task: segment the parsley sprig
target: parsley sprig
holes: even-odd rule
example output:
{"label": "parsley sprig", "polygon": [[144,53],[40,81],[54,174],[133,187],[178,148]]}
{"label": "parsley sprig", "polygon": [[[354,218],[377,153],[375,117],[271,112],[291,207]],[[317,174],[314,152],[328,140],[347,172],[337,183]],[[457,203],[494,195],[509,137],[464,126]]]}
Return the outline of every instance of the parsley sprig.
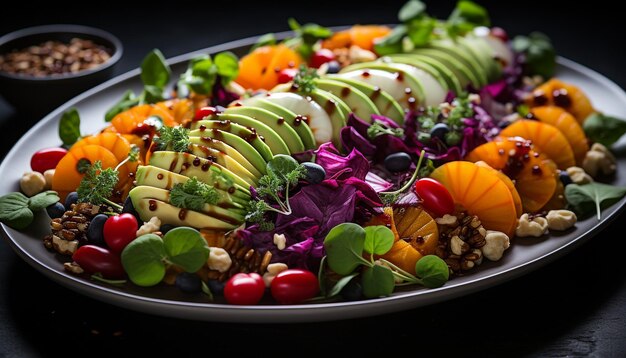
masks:
{"label": "parsley sprig", "polygon": [[289,200],[289,193],[292,187],[296,186],[299,180],[306,176],[306,168],[291,157],[286,155],[277,155],[267,163],[267,174],[260,178],[256,191],[258,195],[258,200],[251,200],[246,217],[246,221],[260,224],[261,230],[268,231],[274,229],[274,224],[266,219],[266,212],[274,212],[289,216],[292,212]]}
{"label": "parsley sprig", "polygon": [[188,152],[190,144],[189,133],[189,129],[185,128],[181,126],[171,127],[164,126],[159,129],[159,135],[155,140],[158,150],[172,150],[178,152]]}
{"label": "parsley sprig", "polygon": [[299,67],[299,71],[294,78],[293,84],[297,87],[299,92],[306,94],[310,93],[317,88],[315,81],[319,76],[316,70],[308,68],[303,64]]}
{"label": "parsley sprig", "polygon": [[101,161],[97,160],[88,168],[77,189],[78,199],[79,202],[87,202],[95,205],[106,204],[120,210],[123,208],[120,205],[113,202],[109,199],[112,195],[113,191],[119,180],[117,170],[110,168],[103,169]]}
{"label": "parsley sprig", "polygon": [[197,179],[197,177],[193,177],[184,183],[179,183],[173,186],[170,192],[170,203],[175,206],[181,208],[185,208],[197,211],[201,211],[205,204],[216,205],[220,198],[220,196],[215,188]]}
{"label": "parsley sprig", "polygon": [[404,128],[388,128],[381,124],[380,122],[374,121],[371,126],[367,130],[367,135],[371,140],[381,135],[385,135],[386,134],[391,135],[397,137],[404,137]]}

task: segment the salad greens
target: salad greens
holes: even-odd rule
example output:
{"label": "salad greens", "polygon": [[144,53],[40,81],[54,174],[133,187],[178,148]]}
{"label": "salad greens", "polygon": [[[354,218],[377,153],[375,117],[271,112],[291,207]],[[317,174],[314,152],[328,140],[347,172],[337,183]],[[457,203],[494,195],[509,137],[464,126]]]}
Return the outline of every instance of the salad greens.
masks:
{"label": "salad greens", "polygon": [[569,206],[576,214],[582,218],[587,217],[596,212],[597,220],[601,220],[601,210],[610,206],[618,201],[626,195],[626,187],[621,187],[594,182],[582,185],[574,184],[570,184],[565,187],[565,196]]}
{"label": "salad greens", "polygon": [[201,211],[205,204],[215,205],[218,201],[220,197],[219,194],[215,188],[197,179],[197,177],[193,177],[184,183],[178,183],[173,186],[170,192],[170,203],[175,206],[180,208],[184,208]]}
{"label": "salad greens", "polygon": [[18,230],[22,230],[28,227],[32,222],[34,218],[34,212],[41,210],[61,200],[55,191],[45,191],[29,198],[19,192],[14,192],[0,197],[0,222]]}
{"label": "salad greens", "polygon": [[608,147],[612,145],[620,139],[626,132],[626,121],[599,113],[593,113],[583,122],[583,127],[585,134],[591,141],[600,143]]}
{"label": "salad greens", "polygon": [[182,74],[178,82],[178,87],[180,91],[183,87],[188,87],[196,93],[207,95],[213,93],[214,87],[217,81],[220,80],[222,85],[226,85],[236,78],[239,72],[239,65],[237,56],[230,52],[222,52],[217,54],[212,58],[208,55],[202,55],[192,59],[189,64],[187,71]]}
{"label": "salad greens", "polygon": [[295,36],[285,42],[286,45],[296,49],[299,54],[305,59],[310,58],[314,51],[315,44],[320,40],[329,38],[334,33],[330,29],[317,24],[309,23],[301,25],[293,18],[289,18],[288,21],[289,27],[295,32]]}
{"label": "salad greens", "polygon": [[546,79],[551,77],[554,75],[556,68],[556,52],[553,47],[550,40],[545,34],[538,32],[534,32],[527,36],[518,36],[513,39],[511,44],[514,51],[523,53],[525,57],[525,61],[526,71],[531,74],[539,75]]}
{"label": "salad greens", "polygon": [[320,78],[316,70],[307,68],[306,65],[302,64],[299,69],[298,72],[294,78],[293,82],[295,86],[297,86],[299,92],[306,94],[310,93],[317,87],[315,83],[315,79]]}
{"label": "salad greens", "polygon": [[76,108],[72,108],[65,112],[64,112],[59,122],[58,132],[64,146],[69,147],[75,143],[81,136],[80,129],[80,116]]}

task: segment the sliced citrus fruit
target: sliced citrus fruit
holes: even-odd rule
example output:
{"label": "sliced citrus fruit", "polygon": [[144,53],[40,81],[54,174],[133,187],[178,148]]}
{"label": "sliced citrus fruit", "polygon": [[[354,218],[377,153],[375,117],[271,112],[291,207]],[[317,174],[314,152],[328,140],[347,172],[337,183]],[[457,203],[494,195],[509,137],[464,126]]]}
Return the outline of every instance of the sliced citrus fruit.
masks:
{"label": "sliced citrus fruit", "polygon": [[517,214],[514,201],[511,192],[507,186],[493,171],[470,162],[458,161],[453,161],[440,166],[432,172],[431,177],[442,183],[449,191],[456,203],[461,204],[471,215],[477,215],[486,229],[500,231],[512,237],[517,223]]}
{"label": "sliced citrus fruit", "polygon": [[522,119],[516,121],[501,131],[500,135],[504,137],[514,137],[518,136],[528,140],[532,141],[533,145],[549,158],[553,160],[557,165],[557,167],[564,170],[575,165],[574,154],[569,142],[561,131],[553,125],[533,120]]}
{"label": "sliced citrus fruit", "polygon": [[574,116],[581,125],[590,114],[595,112],[590,100],[577,86],[563,82],[555,78],[553,78],[536,88],[533,92],[528,102],[529,106],[536,106],[555,105],[564,109]]}
{"label": "sliced citrus fruit", "polygon": [[521,198],[524,211],[529,212],[535,212],[541,209],[550,199],[554,193],[558,179],[556,175],[556,164],[544,155],[533,149],[530,141],[517,137],[498,138],[491,142],[486,143],[476,148],[464,158],[470,162],[483,161],[495,169],[500,170],[515,182],[515,186]]}
{"label": "sliced citrus fruit", "polygon": [[296,52],[283,44],[278,45],[262,46],[257,48],[247,55],[242,58],[239,63],[239,73],[236,82],[245,88],[252,89],[270,89],[274,87],[278,84],[278,75],[283,69],[290,68],[297,68],[303,61]]}
{"label": "sliced citrus fruit", "polygon": [[497,175],[499,179],[501,179],[510,191],[513,199],[516,211],[517,217],[520,217],[523,213],[522,203],[518,192],[512,180],[500,171],[494,169],[485,162],[483,161],[479,161],[475,163],[475,164],[481,167],[488,169]]}
{"label": "sliced citrus fruit", "polygon": [[550,124],[558,128],[569,142],[574,154],[575,160],[578,165],[581,165],[584,158],[589,149],[588,141],[582,127],[577,121],[575,117],[561,107],[553,106],[539,106],[531,109],[531,112],[534,118],[542,122]]}

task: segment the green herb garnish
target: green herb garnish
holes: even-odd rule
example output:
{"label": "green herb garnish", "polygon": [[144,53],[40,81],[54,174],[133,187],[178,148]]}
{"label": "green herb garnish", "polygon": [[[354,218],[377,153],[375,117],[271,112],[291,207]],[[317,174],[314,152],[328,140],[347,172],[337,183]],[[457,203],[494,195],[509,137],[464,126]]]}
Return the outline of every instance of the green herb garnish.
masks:
{"label": "green herb garnish", "polygon": [[626,132],[626,121],[599,113],[593,113],[583,122],[583,128],[587,138],[594,142],[600,143],[608,147],[612,145],[620,139]]}
{"label": "green herb garnish", "polygon": [[175,206],[181,208],[185,208],[197,211],[201,211],[205,204],[215,205],[221,197],[215,188],[193,177],[184,183],[179,183],[173,186],[170,192],[170,203]]}
{"label": "green herb garnish", "polygon": [[488,13],[485,8],[469,0],[460,0],[449,17],[447,23],[447,32],[451,37],[462,36],[479,26],[490,26],[490,21]]}
{"label": "green herb garnish", "polygon": [[260,36],[257,41],[252,47],[250,51],[252,51],[257,48],[259,47],[271,45],[275,45],[278,41],[274,33],[267,33],[267,34]]}
{"label": "green herb garnish", "polygon": [[309,23],[301,25],[293,18],[289,18],[288,23],[291,29],[295,32],[295,37],[285,42],[285,44],[296,49],[297,52],[305,59],[309,59],[314,51],[314,45],[320,40],[329,38],[334,33],[330,29],[317,24]]}
{"label": "green herb garnish", "polygon": [[72,108],[65,112],[64,112],[59,122],[58,132],[64,146],[69,148],[72,145],[81,137],[80,130],[80,116],[76,108]]}
{"label": "green herb garnish", "polygon": [[[266,221],[265,212],[274,212],[286,215],[291,215],[291,208],[289,202],[289,192],[292,186],[297,185],[298,181],[306,176],[306,168],[290,156],[278,154],[267,163],[267,174],[260,178],[258,186],[256,189],[259,200],[250,202],[246,217],[246,221],[259,224],[262,230],[269,230],[273,229],[273,224]],[[276,209],[274,205],[279,207]]]}
{"label": "green herb garnish", "polygon": [[374,121],[371,126],[367,130],[367,135],[371,140],[381,135],[389,135],[397,137],[404,137],[404,128],[388,128],[383,125],[378,121]]}
{"label": "green herb garnish", "polygon": [[319,76],[316,70],[307,68],[303,63],[300,67],[298,72],[294,78],[293,83],[298,89],[298,91],[304,94],[308,94],[317,88],[315,81]]}
{"label": "green herb garnish", "polygon": [[218,79],[221,81],[222,85],[226,85],[236,78],[239,72],[239,65],[237,56],[230,52],[222,52],[214,56],[213,59],[208,55],[202,55],[192,59],[189,64],[187,71],[181,75],[178,84],[179,88],[188,87],[196,93],[208,95],[212,93],[215,84]]}
{"label": "green herb garnish", "polygon": [[77,189],[78,199],[79,202],[87,202],[95,205],[106,204],[121,210],[121,206],[109,200],[119,180],[117,170],[112,168],[102,169],[102,162],[98,160],[93,163],[87,170]]}
{"label": "green herb garnish", "polygon": [[626,195],[626,188],[594,182],[582,185],[572,184],[565,186],[565,196],[569,206],[576,214],[582,218],[587,217],[595,213],[599,221],[601,218],[601,210],[613,204],[618,201]]}
{"label": "green herb garnish", "polygon": [[513,51],[524,53],[526,69],[530,74],[540,75],[545,79],[551,78],[554,74],[556,69],[556,52],[553,47],[550,40],[545,34],[538,32],[533,32],[528,37],[524,36],[518,36],[513,39],[512,44]]}
{"label": "green herb garnish", "polygon": [[399,268],[390,262],[380,258],[376,260],[374,255],[383,255],[390,250],[394,242],[394,234],[389,228],[382,226],[369,226],[364,228],[354,223],[344,223],[334,227],[325,238],[324,245],[327,254],[326,258],[329,268],[339,275],[350,277],[361,266],[365,267],[361,274],[361,281],[364,295],[370,298],[386,296],[392,293],[396,284],[395,280],[399,279],[405,284],[420,284],[426,287],[433,288],[440,287],[448,280],[449,270],[446,263],[438,257],[433,255],[425,256],[416,263],[416,269],[417,277]]}
{"label": "green herb garnish", "polygon": [[46,191],[29,198],[19,192],[14,192],[0,197],[0,222],[1,222],[15,229],[20,230],[27,228],[33,221],[35,212],[40,210],[59,201],[60,199],[56,191]]}
{"label": "green herb garnish", "polygon": [[180,126],[172,127],[164,126],[159,129],[159,135],[154,140],[157,146],[157,150],[170,150],[178,152],[188,152],[190,144],[189,133],[189,129]]}
{"label": "green herb garnish", "polygon": [[187,272],[196,272],[205,264],[209,254],[209,247],[198,231],[188,227],[178,227],[167,232],[162,238],[154,234],[143,235],[134,240],[125,247],[121,255],[122,264],[131,281],[140,286],[153,286],[162,281],[168,267],[174,265]]}

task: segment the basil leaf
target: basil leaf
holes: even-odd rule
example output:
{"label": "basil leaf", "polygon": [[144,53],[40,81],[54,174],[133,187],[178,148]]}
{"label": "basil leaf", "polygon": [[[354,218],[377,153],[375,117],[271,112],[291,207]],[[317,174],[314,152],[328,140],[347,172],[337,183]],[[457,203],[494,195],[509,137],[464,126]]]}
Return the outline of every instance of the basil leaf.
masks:
{"label": "basil leaf", "polygon": [[59,201],[60,197],[58,196],[57,192],[49,190],[38,194],[30,198],[28,202],[28,206],[31,211],[37,211],[45,208]]}
{"label": "basil leaf", "polygon": [[153,286],[161,282],[165,275],[166,271],[166,267],[164,262],[166,258],[166,254],[163,240],[158,236],[154,234],[145,234],[130,242],[124,249],[121,254],[121,258],[122,264],[131,281],[139,286]]}
{"label": "basil leaf", "polygon": [[32,211],[28,207],[28,203],[29,199],[23,194],[19,192],[14,192],[1,197],[0,198],[0,222],[4,223],[13,228],[19,230],[25,229],[27,227],[32,223],[34,216]]}
{"label": "basil leaf", "polygon": [[238,76],[239,72],[239,65],[237,56],[231,52],[226,52],[217,53],[214,58],[214,62],[217,68],[217,73],[221,78],[223,84],[227,84],[233,80]]}
{"label": "basil leaf", "polygon": [[424,13],[426,9],[426,5],[422,2],[418,0],[410,0],[402,6],[403,7],[399,10],[398,17],[399,21],[404,23],[414,19],[418,17]]}
{"label": "basil leaf", "polygon": [[195,92],[199,94],[211,94],[217,73],[217,68],[216,66],[208,55],[201,55],[191,60],[187,71],[181,76],[180,83],[183,83],[189,87]]}
{"label": "basil leaf", "polygon": [[369,298],[374,298],[391,295],[395,287],[395,280],[392,271],[387,267],[375,265],[363,271],[362,277],[363,295]]}
{"label": "basil leaf", "polygon": [[163,241],[168,258],[171,262],[179,266],[188,272],[196,272],[205,264],[209,256],[209,248],[206,242],[197,230],[187,227],[178,227],[167,232],[163,238]]}
{"label": "basil leaf", "polygon": [[146,85],[144,86],[143,97],[143,102],[146,103],[154,103],[159,102],[164,100],[164,92],[162,88],[156,86],[150,85]]}
{"label": "basil leaf", "polygon": [[455,8],[449,17],[448,22],[452,24],[467,24],[463,26],[471,25],[471,28],[478,26],[490,26],[490,19],[487,10],[483,7],[470,0],[462,0],[457,3]]}
{"label": "basil leaf", "polygon": [[418,47],[427,45],[433,37],[433,30],[435,29],[437,22],[435,19],[428,17],[423,17],[425,18],[412,20],[408,25],[408,35],[414,45]]}
{"label": "basil leaf", "polygon": [[353,273],[351,274],[343,277],[336,282],[336,283],[328,293],[326,296],[328,298],[333,297],[339,294],[345,286],[351,282],[354,277],[358,276],[358,273]]}
{"label": "basil leaf", "polygon": [[144,86],[153,86],[162,89],[168,84],[170,77],[171,71],[169,66],[166,62],[164,57],[160,50],[154,49],[145,57],[141,65],[141,78]]}
{"label": "basil leaf", "polygon": [[385,37],[374,42],[374,49],[377,54],[381,56],[397,53],[401,53],[403,49],[403,38],[408,34],[408,29],[406,25],[398,25]]}
{"label": "basil leaf", "polygon": [[527,72],[531,74],[536,74],[548,79],[554,75],[556,67],[556,53],[549,39],[546,35],[539,32],[533,32],[528,37],[522,36],[515,37],[512,42],[512,47],[514,51],[523,53],[525,56],[525,64]]}
{"label": "basil leaf", "polygon": [[132,90],[127,90],[124,94],[120,101],[118,102],[107,111],[105,115],[105,122],[109,122],[118,114],[138,104],[140,100],[137,98]]}
{"label": "basil leaf", "polygon": [[267,34],[260,36],[256,43],[252,46],[251,51],[259,47],[271,45],[275,45],[277,43],[277,39],[273,33],[267,33]]}
{"label": "basil leaf", "polygon": [[68,147],[74,144],[80,137],[80,116],[76,108],[72,108],[65,112],[64,112],[59,122],[59,126],[58,130],[59,136],[63,143],[63,145]]}
{"label": "basil leaf", "polygon": [[449,277],[449,269],[446,263],[442,259],[435,255],[427,255],[418,260],[415,267],[417,277],[421,279],[423,285],[428,288],[436,288],[440,287],[448,281]]}
{"label": "basil leaf", "polygon": [[610,146],[620,139],[626,132],[626,121],[616,118],[604,115],[600,113],[593,113],[583,122],[583,128],[586,135],[591,141],[598,142],[606,146]]}
{"label": "basil leaf", "polygon": [[357,224],[351,223],[343,223],[334,227],[327,235],[324,241],[324,246],[326,251],[328,264],[331,270],[340,275],[350,275],[359,265],[365,261],[361,256],[363,251],[365,236],[365,230]]}
{"label": "basil leaf", "polygon": [[565,186],[565,196],[569,206],[576,214],[582,218],[588,217],[595,212],[599,221],[601,218],[601,210],[610,206],[618,201],[626,195],[626,187],[620,187],[594,182],[582,185],[572,184]]}
{"label": "basil leaf", "polygon": [[364,250],[371,254],[382,255],[386,253],[390,250],[394,243],[395,236],[391,230],[384,226],[381,225],[377,226],[369,226],[364,228],[366,236],[365,235]]}

